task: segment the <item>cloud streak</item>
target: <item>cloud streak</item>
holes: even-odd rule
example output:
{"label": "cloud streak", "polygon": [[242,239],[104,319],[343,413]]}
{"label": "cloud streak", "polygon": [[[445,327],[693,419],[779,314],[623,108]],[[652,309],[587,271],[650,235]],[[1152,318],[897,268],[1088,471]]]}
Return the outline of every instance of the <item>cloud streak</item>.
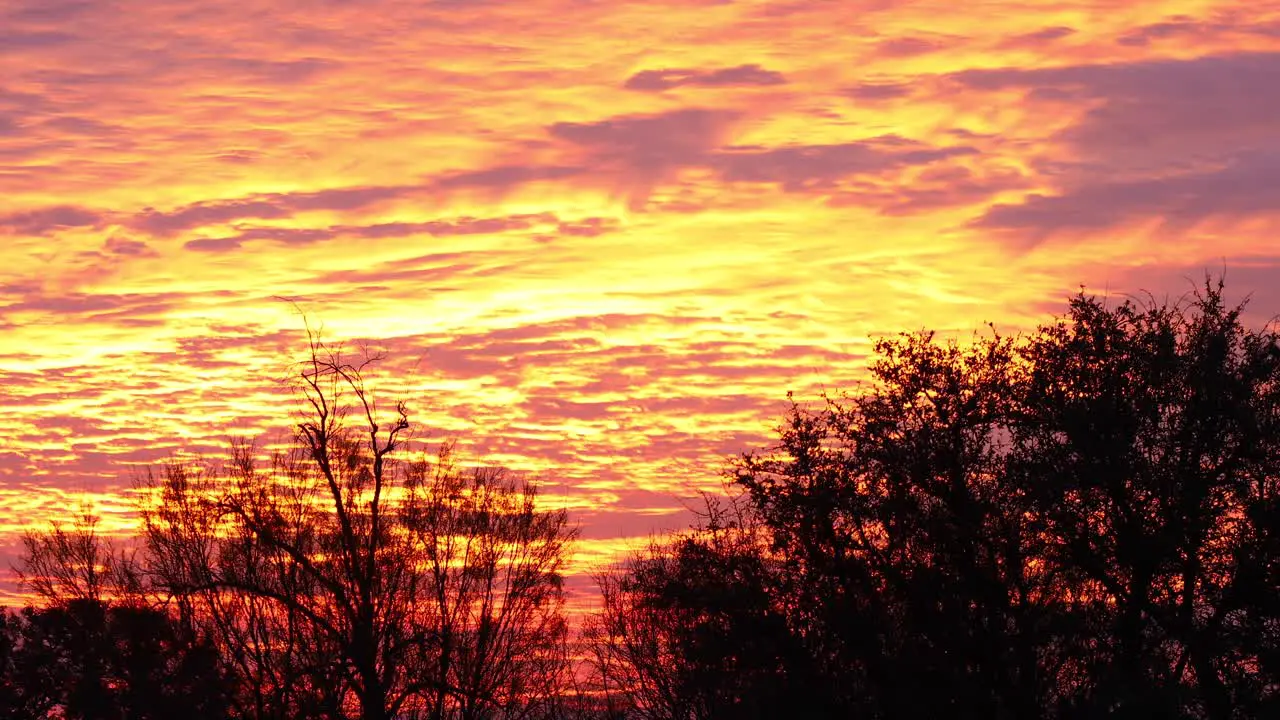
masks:
{"label": "cloud streak", "polygon": [[642,91],[663,91],[685,86],[704,87],[765,87],[785,85],[787,81],[782,73],[764,68],[754,63],[724,68],[703,70],[689,69],[665,69],[641,71],[630,77],[623,86],[628,89]]}

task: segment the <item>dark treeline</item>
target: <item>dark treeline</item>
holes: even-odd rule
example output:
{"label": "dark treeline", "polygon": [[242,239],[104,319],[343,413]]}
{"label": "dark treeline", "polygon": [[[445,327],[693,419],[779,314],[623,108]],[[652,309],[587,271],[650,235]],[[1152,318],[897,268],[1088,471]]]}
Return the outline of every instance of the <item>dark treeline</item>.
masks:
{"label": "dark treeline", "polygon": [[123,550],[97,535],[91,523],[28,536],[21,578],[44,604],[0,616],[0,718],[355,718],[704,719],[723,718],[1280,718],[1280,336],[1244,326],[1241,307],[1224,303],[1222,283],[1208,284],[1179,303],[1109,303],[1081,294],[1061,319],[1024,336],[981,335],[963,345],[919,333],[880,342],[867,386],[816,408],[793,404],[775,446],[731,461],[727,497],[709,498],[696,526],[599,573],[600,609],[574,634],[564,619],[561,575],[575,534],[565,513],[541,508],[532,485],[500,471],[462,468],[445,452],[428,462],[404,451],[410,424],[403,404],[381,416],[356,365],[317,343],[298,378],[306,405],[291,448],[261,463],[254,448],[240,445],[223,467],[171,463],[144,477],[143,536]]}

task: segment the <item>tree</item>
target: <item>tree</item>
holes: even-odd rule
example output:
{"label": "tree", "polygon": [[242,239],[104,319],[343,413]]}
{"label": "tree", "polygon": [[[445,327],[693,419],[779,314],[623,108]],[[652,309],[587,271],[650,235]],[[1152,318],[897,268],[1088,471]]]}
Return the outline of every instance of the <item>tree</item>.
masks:
{"label": "tree", "polygon": [[100,534],[97,529],[100,519],[86,506],[70,527],[54,521],[45,532],[25,532],[22,538],[23,552],[15,569],[21,584],[37,597],[50,603],[63,603],[75,600],[102,601],[106,599],[137,595],[140,591],[134,555],[121,548],[116,548],[110,539]]}
{"label": "tree", "polygon": [[574,533],[564,512],[539,509],[534,486],[498,469],[458,467],[447,445],[434,463],[407,457],[408,410],[403,402],[384,414],[364,379],[376,356],[354,361],[313,339],[298,385],[305,409],[289,449],[274,453],[265,465],[252,445],[236,444],[231,462],[223,468],[173,463],[148,478],[155,501],[143,509],[146,530],[144,563],[156,589],[173,597],[184,620],[217,638],[225,664],[243,680],[235,711],[243,717],[358,717],[364,719],[537,717],[561,690],[566,667],[561,570]]}
{"label": "tree", "polygon": [[1012,468],[1043,518],[1047,563],[1060,568],[1067,583],[1096,599],[1100,617],[1088,632],[1090,652],[1080,659],[1089,682],[1084,707],[1223,718],[1260,716],[1276,712],[1280,677],[1275,661],[1280,635],[1280,515],[1280,349],[1275,332],[1250,332],[1241,325],[1242,308],[1224,305],[1221,282],[1207,287],[1187,305],[1106,308],[1095,301],[1074,300],[1069,318],[1044,330],[1028,344],[1024,354],[1032,370],[1025,384],[1023,402],[1029,417],[1017,426],[1018,457]]}
{"label": "tree", "polygon": [[9,705],[5,717],[22,718],[60,717],[77,720],[165,720],[179,716],[196,720],[219,720],[225,717],[226,678],[218,671],[214,647],[177,627],[165,612],[151,608],[78,599],[41,609],[29,608],[6,619],[10,660],[0,683],[0,706]]}
{"label": "tree", "polygon": [[756,523],[741,507],[710,502],[700,527],[671,541],[657,542],[628,559],[621,572],[601,573],[597,578],[602,598],[601,610],[584,627],[596,691],[604,696],[609,716],[636,717],[648,720],[773,718],[789,713],[815,717],[828,716],[830,708],[823,705],[828,690],[815,682],[806,650],[787,624],[786,610],[778,604],[786,593],[777,585],[781,575],[778,559],[768,553]]}
{"label": "tree", "polygon": [[[779,689],[782,706],[808,707],[818,686],[832,689],[824,714],[870,717],[1094,717],[1247,718],[1276,712],[1280,687],[1280,336],[1243,327],[1242,308],[1224,304],[1222,283],[1174,304],[1126,302],[1114,308],[1081,293],[1061,320],[1022,337],[983,336],[964,346],[923,332],[879,342],[870,385],[857,394],[831,398],[818,410],[794,404],[772,449],[739,458],[730,472],[746,497],[766,547],[749,551],[767,573],[734,575],[735,563],[704,533],[640,564],[634,562],[605,584],[606,616],[639,618],[643,653],[611,652],[636,699],[648,677],[689,678],[713,669],[702,692],[720,687],[725,678],[715,658],[652,651],[686,646],[689,632],[739,638],[760,614],[722,613],[726,598],[747,597],[761,587],[766,597],[747,605],[780,614],[788,632],[768,636],[794,638],[812,664],[759,664],[756,684]],[[820,681],[794,684],[796,667]]]}

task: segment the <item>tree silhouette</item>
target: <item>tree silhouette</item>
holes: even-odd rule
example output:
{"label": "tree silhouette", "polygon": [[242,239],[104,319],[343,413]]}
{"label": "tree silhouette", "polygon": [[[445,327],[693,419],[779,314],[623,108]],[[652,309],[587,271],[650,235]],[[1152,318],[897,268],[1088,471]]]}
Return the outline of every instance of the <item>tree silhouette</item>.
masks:
{"label": "tree silhouette", "polygon": [[[1224,305],[1222,283],[1209,285],[1177,305],[1127,302],[1113,308],[1082,293],[1061,320],[1019,339],[990,335],[963,346],[921,332],[878,343],[870,386],[813,410],[794,404],[771,451],[745,455],[732,468],[765,542],[738,546],[763,573],[742,573],[708,527],[628,565],[604,582],[606,627],[629,629],[641,652],[629,647],[627,632],[598,633],[595,641],[642,717],[703,718],[702,710],[652,701],[652,689],[692,684],[711,693],[734,679],[725,663],[740,659],[761,612],[724,613],[727,600],[766,595],[733,608],[769,608],[787,627],[753,635],[781,639],[769,655],[783,664],[756,663],[754,688],[774,688],[774,707],[808,708],[821,699],[819,715],[873,717],[1089,717],[1250,718],[1276,712],[1280,689],[1280,563],[1277,508],[1280,472],[1280,351],[1274,331],[1251,331],[1241,324],[1242,308]],[[691,637],[735,638],[716,659],[685,651]],[[804,652],[783,651],[792,638]]]}
{"label": "tree silhouette", "polygon": [[614,716],[660,720],[668,718],[769,718],[798,713],[809,718],[827,716],[831,708],[824,705],[830,691],[815,680],[807,650],[788,626],[778,559],[769,555],[753,517],[734,504],[711,503],[697,531],[669,542],[655,544],[627,560],[624,572],[602,573],[596,578],[602,594],[601,612],[587,621],[584,634],[590,649],[595,688],[606,697],[608,711]]}
{"label": "tree silhouette", "polygon": [[[68,717],[206,717],[190,673],[202,661],[201,677],[227,680],[226,691],[207,703],[208,715],[248,719],[355,718],[366,720],[542,718],[556,715],[571,681],[561,573],[575,531],[564,512],[539,508],[535,486],[499,469],[458,465],[447,443],[432,463],[410,453],[408,409],[400,402],[385,414],[364,380],[377,355],[353,361],[313,338],[297,382],[304,408],[291,444],[263,459],[252,443],[234,442],[229,463],[169,462],[144,474],[141,512],[144,530],[132,555],[117,550],[95,530],[94,520],[27,536],[21,574],[27,587],[52,605],[3,618],[5,684],[0,703],[37,718],[57,707]],[[190,695],[191,708],[175,709],[173,693]]]}
{"label": "tree silhouette", "polygon": [[21,584],[38,597],[50,603],[63,603],[75,600],[101,601],[126,596],[136,596],[140,591],[135,555],[115,546],[111,539],[100,534],[97,529],[100,519],[86,506],[69,527],[60,522],[52,522],[46,532],[25,532],[22,537],[23,552],[15,569]]}
{"label": "tree silhouette", "polygon": [[214,720],[226,717],[225,701],[231,683],[219,670],[214,646],[189,634],[162,611],[146,607],[84,599],[75,599],[43,609],[28,608],[20,614],[5,613],[0,626],[0,715],[17,720],[55,717],[79,720],[167,720],[178,716],[195,720]]}
{"label": "tree silhouette", "polygon": [[1076,658],[1089,682],[1083,701],[1090,712],[1117,707],[1150,716],[1185,714],[1214,718],[1255,717],[1277,709],[1275,651],[1280,638],[1277,501],[1280,496],[1280,350],[1275,333],[1251,333],[1241,326],[1241,308],[1224,305],[1221,282],[1197,296],[1190,314],[1181,306],[1138,308],[1128,303],[1112,310],[1078,298],[1068,320],[1046,329],[1029,344],[1025,354],[1033,369],[1025,384],[1024,405],[1035,410],[1032,421],[1017,424],[1019,455],[1012,467],[1043,519],[1047,562],[1062,569],[1066,582],[1100,600],[1098,621],[1087,629],[1090,652]]}
{"label": "tree silhouette", "polygon": [[238,712],[247,717],[474,718],[537,717],[563,688],[566,666],[561,568],[574,533],[564,512],[537,509],[535,488],[496,469],[456,467],[447,445],[434,463],[402,458],[409,421],[403,402],[384,418],[363,376],[376,356],[349,363],[339,352],[314,341],[299,380],[307,415],[298,423],[294,445],[261,467],[253,447],[240,443],[226,472],[175,464],[150,477],[158,501],[144,509],[146,562],[155,586],[177,598],[184,618],[218,638],[225,660],[246,681]]}

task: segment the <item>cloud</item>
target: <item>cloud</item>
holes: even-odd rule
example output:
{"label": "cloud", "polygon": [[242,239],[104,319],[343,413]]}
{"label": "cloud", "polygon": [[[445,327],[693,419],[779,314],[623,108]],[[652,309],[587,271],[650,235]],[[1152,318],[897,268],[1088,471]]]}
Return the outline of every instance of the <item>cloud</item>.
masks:
{"label": "cloud", "polygon": [[969,90],[1023,90],[1030,101],[1088,108],[1076,123],[1050,137],[1075,156],[1047,155],[1032,163],[1055,191],[1031,195],[1019,203],[994,205],[972,224],[979,228],[1022,231],[1039,236],[1061,231],[1090,231],[1158,217],[1166,228],[1187,228],[1215,217],[1236,218],[1273,213],[1280,202],[1275,188],[1280,181],[1280,94],[1269,90],[1280,85],[1280,53],[1238,53],[1187,59],[1170,59],[1025,70],[1012,68],[968,71],[951,76]]}
{"label": "cloud", "polygon": [[1174,16],[1164,21],[1138,27],[1123,34],[1116,40],[1117,44],[1129,47],[1144,47],[1157,42],[1175,40],[1181,43],[1202,43],[1226,36],[1246,35],[1275,38],[1280,36],[1280,22],[1267,22],[1252,18],[1232,17],[1228,14],[1221,14],[1214,20],[1200,20],[1187,16]]}
{"label": "cloud", "polygon": [[57,132],[94,137],[101,137],[120,134],[124,132],[122,128],[88,118],[71,116],[59,116],[45,120],[41,125],[41,130],[53,130]]}
{"label": "cloud", "polygon": [[880,83],[863,83],[848,89],[844,92],[850,97],[857,100],[874,101],[893,99],[906,96],[911,93],[911,86],[905,83],[878,82]]}
{"label": "cloud", "polygon": [[718,147],[737,113],[729,111],[688,108],[658,114],[621,116],[590,123],[561,122],[548,127],[548,133],[553,137],[579,149],[595,173],[612,178],[618,190],[630,196],[633,207],[640,206],[657,183],[668,179],[681,168],[703,164],[711,152]]}
{"label": "cloud", "polygon": [[256,58],[232,57],[220,57],[216,58],[202,58],[191,63],[189,70],[198,70],[223,76],[239,76],[253,82],[271,85],[284,85],[293,86],[310,82],[322,74],[339,67],[339,63],[329,59],[319,58],[305,58],[293,60],[267,60]]}
{"label": "cloud", "polygon": [[132,220],[132,227],[159,236],[168,236],[197,227],[225,224],[242,219],[284,219],[304,211],[350,211],[406,196],[421,186],[373,186],[369,187],[336,188],[310,192],[261,194],[239,199],[199,202],[166,212],[147,209]]}
{"label": "cloud", "polygon": [[973,224],[980,228],[1029,231],[1042,235],[1064,230],[1097,230],[1148,218],[1159,218],[1168,225],[1185,228],[1215,216],[1236,217],[1280,212],[1280,151],[1261,154],[1244,154],[1220,169],[1158,178],[1084,185],[1058,195],[1031,195],[1021,203],[995,205]]}
{"label": "cloud", "polygon": [[149,323],[152,315],[165,312],[177,306],[185,298],[179,293],[133,293],[109,294],[70,293],[56,296],[34,296],[3,308],[6,313],[39,312],[61,315],[83,315],[92,320],[110,320],[124,324],[132,322]]}
{"label": "cloud", "polygon": [[65,229],[79,227],[91,227],[96,225],[103,219],[97,212],[76,206],[64,205],[0,216],[0,228],[14,235],[26,235],[41,236]]}
{"label": "cloud", "polygon": [[479,266],[474,260],[474,253],[434,253],[430,255],[401,261],[387,262],[356,269],[346,269],[329,272],[315,277],[314,284],[319,287],[339,287],[346,293],[346,286],[378,287],[384,288],[393,283],[407,283],[420,290],[429,288],[433,291],[440,290],[434,284],[457,279],[477,270]]}
{"label": "cloud", "polygon": [[732,112],[700,109],[683,109],[655,115],[625,116],[589,123],[560,122],[550,126],[549,132],[553,137],[587,149],[604,159],[620,161],[626,165],[642,169],[658,169],[687,164],[691,160],[702,156],[718,145],[720,138],[728,123],[736,114]]}
{"label": "cloud", "polygon": [[916,56],[930,53],[945,47],[944,43],[938,39],[930,39],[915,37],[899,37],[879,43],[875,49],[875,54],[882,57],[899,58]]}
{"label": "cloud", "polygon": [[1280,86],[1280,53],[1240,53],[1183,60],[1172,59],[1027,70],[1010,68],[966,71],[951,76],[965,88],[983,90],[1024,89],[1031,99],[1046,99],[1073,104],[1093,104],[1080,122],[1057,137],[1081,155],[1109,163],[1145,164],[1177,162],[1204,156],[1226,157],[1280,137],[1280,94],[1271,90]]}
{"label": "cloud", "polygon": [[[306,192],[257,194],[239,198],[203,201],[165,211],[149,208],[131,218],[127,224],[133,229],[160,237],[168,237],[197,228],[232,224],[244,220],[285,220],[304,212],[351,212],[402,199],[429,194],[433,190],[447,191],[468,188],[504,190],[531,182],[570,178],[585,172],[581,167],[502,165],[486,169],[446,173],[436,180],[413,185],[361,186]],[[276,240],[289,244],[302,244],[330,239],[338,229],[354,237],[378,237],[415,230],[406,224],[387,224],[383,226],[337,226],[327,229],[289,228],[255,228],[244,233],[238,240]],[[227,242],[212,243],[194,240],[194,249],[231,249],[232,244]],[[418,230],[438,234],[444,230],[439,226],[425,226]]]}
{"label": "cloud", "polygon": [[876,207],[881,214],[889,216],[907,216],[938,209],[982,202],[1001,192],[1026,188],[1028,184],[1027,178],[1019,172],[1010,170],[996,170],[977,173],[964,166],[952,164],[940,164],[925,170],[912,178],[911,182],[878,188],[856,187],[846,192],[832,195],[826,202],[830,207]]}
{"label": "cloud", "polygon": [[321,228],[275,227],[256,227],[244,228],[235,235],[217,238],[204,238],[186,242],[185,247],[190,250],[210,252],[226,252],[238,249],[246,242],[267,241],[296,246],[307,245],[339,238],[375,240],[393,238],[402,238],[424,234],[438,237],[485,234],[496,234],[558,224],[556,216],[551,213],[539,213],[480,218],[466,216],[445,220],[435,220],[420,222],[396,222],[365,225],[337,225]]}
{"label": "cloud", "polygon": [[7,19],[16,24],[35,23],[61,24],[75,19],[94,10],[98,4],[91,0],[17,0],[10,5],[11,9],[7,14]]}
{"label": "cloud", "polygon": [[73,44],[81,39],[77,36],[70,33],[55,31],[27,31],[20,29],[7,29],[0,32],[0,56],[16,54],[29,51],[59,48]]}
{"label": "cloud", "polygon": [[159,254],[144,242],[117,236],[113,236],[104,243],[103,249],[110,254],[119,256],[142,257],[155,257]]}
{"label": "cloud", "polygon": [[649,185],[668,178],[679,168],[708,168],[726,182],[779,184],[788,192],[829,186],[843,177],[862,174],[874,174],[909,165],[920,165],[977,151],[968,147],[937,148],[891,135],[843,144],[783,146],[775,148],[718,146],[734,114],[719,111],[682,110],[654,116],[626,116],[595,123],[561,123],[551,127],[551,135],[587,150],[600,167],[643,179]]}
{"label": "cloud", "polygon": [[586,237],[596,237],[617,230],[620,226],[618,220],[614,218],[598,217],[591,217],[578,220],[560,222],[557,227],[557,234],[561,236]]}
{"label": "cloud", "polygon": [[555,223],[555,215],[550,213],[541,213],[537,214],[521,214],[502,217],[484,218],[463,217],[450,221],[433,221],[420,224],[424,231],[436,236],[483,234],[495,234],[515,230],[523,230],[537,225]]}
{"label": "cloud", "polygon": [[965,147],[936,148],[890,136],[873,140],[827,145],[805,145],[766,149],[747,149],[717,153],[710,163],[726,182],[778,183],[788,192],[829,186],[839,179],[853,175],[873,174],[908,165],[920,165],[976,152],[973,148]]}
{"label": "cloud", "polygon": [[781,73],[763,68],[757,64],[745,64],[733,67],[711,70],[683,69],[667,69],[642,71],[630,77],[623,86],[628,89],[643,91],[662,91],[683,86],[715,87],[736,86],[773,86],[785,84],[787,80]]}
{"label": "cloud", "polygon": [[1036,49],[1042,46],[1078,33],[1076,29],[1066,26],[1051,26],[1032,32],[1014,36],[1003,42],[1001,46],[1006,47]]}
{"label": "cloud", "polygon": [[478,188],[504,190],[523,184],[538,181],[567,179],[576,176],[584,172],[583,168],[570,166],[536,166],[503,165],[481,170],[453,172],[445,175],[434,182],[434,186],[440,189]]}
{"label": "cloud", "polygon": [[189,241],[184,244],[184,248],[188,250],[202,252],[214,252],[218,253],[236,250],[241,247],[241,241],[233,237],[226,238],[202,238]]}
{"label": "cloud", "polygon": [[249,199],[244,200],[216,201],[195,203],[167,213],[148,209],[134,219],[132,225],[135,229],[159,236],[168,236],[192,228],[225,223],[244,218],[276,219],[289,217],[291,213],[277,202],[270,200]]}

